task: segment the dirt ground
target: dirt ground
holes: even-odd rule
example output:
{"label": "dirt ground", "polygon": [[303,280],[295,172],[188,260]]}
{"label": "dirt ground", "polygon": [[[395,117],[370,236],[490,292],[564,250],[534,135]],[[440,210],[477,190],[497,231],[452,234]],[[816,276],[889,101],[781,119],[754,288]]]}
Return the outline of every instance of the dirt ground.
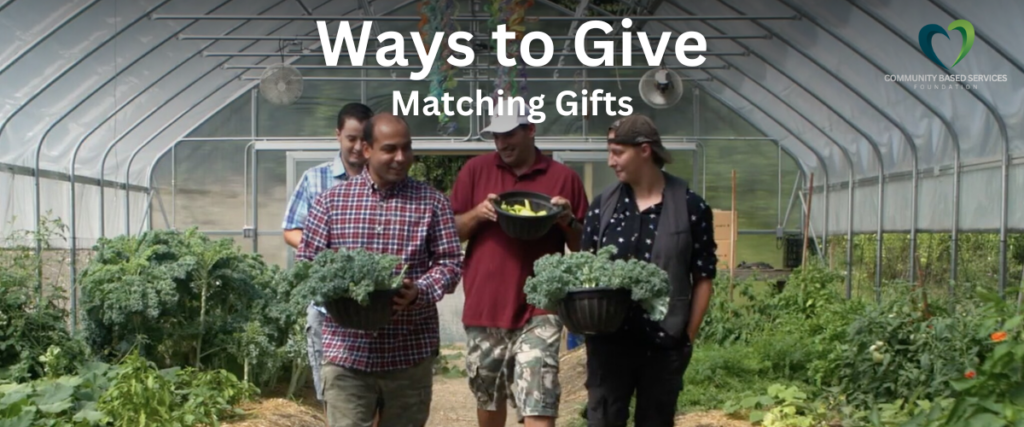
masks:
{"label": "dirt ground", "polygon": [[[304,397],[296,401],[278,398],[266,399],[243,407],[247,413],[244,418],[225,424],[234,427],[325,427],[325,419],[309,389]],[[436,376],[430,416],[427,427],[476,427],[475,402],[464,377],[450,377]],[[575,350],[562,355],[560,379],[563,389],[562,405],[563,411],[557,422],[557,427],[571,427],[586,426],[579,420],[579,412],[586,400],[584,359],[582,351]],[[682,415],[676,419],[675,427],[751,427],[750,423],[732,419],[719,412],[702,412]],[[518,426],[514,411],[510,410],[505,426]],[[450,353],[458,349],[445,351]]]}

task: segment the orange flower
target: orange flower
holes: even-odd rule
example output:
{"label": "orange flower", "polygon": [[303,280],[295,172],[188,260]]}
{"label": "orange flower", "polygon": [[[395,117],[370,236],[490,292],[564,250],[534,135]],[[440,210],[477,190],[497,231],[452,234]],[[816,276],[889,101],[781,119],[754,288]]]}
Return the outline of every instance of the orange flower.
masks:
{"label": "orange flower", "polygon": [[1007,337],[1007,332],[1003,331],[999,331],[992,334],[991,334],[990,338],[991,338],[993,342],[1000,342],[1004,341]]}
{"label": "orange flower", "polygon": [[976,375],[975,371],[971,370],[969,370],[963,375],[968,379],[974,379]]}

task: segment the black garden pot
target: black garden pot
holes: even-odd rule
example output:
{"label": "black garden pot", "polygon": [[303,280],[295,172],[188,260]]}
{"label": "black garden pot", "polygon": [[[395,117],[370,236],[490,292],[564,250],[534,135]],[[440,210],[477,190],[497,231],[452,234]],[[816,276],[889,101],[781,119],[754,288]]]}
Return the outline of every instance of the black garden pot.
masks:
{"label": "black garden pot", "polygon": [[626,317],[632,304],[631,292],[627,289],[607,288],[596,288],[576,289],[570,290],[562,300],[559,306],[559,315],[563,323],[569,331],[577,334],[586,335],[608,334],[616,331],[620,328]]}

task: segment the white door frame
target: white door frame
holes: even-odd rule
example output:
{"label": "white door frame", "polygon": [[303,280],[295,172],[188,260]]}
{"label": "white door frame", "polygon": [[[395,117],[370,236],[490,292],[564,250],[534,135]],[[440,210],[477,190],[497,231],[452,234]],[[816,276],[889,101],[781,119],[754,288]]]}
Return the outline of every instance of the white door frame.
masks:
{"label": "white door frame", "polygon": [[312,161],[321,160],[325,162],[333,161],[337,155],[337,150],[332,152],[322,151],[290,151],[286,152],[286,184],[289,191],[289,197],[297,184],[295,171],[297,162],[302,161]]}
{"label": "white door frame", "polygon": [[[288,193],[286,199],[290,199],[294,193],[298,180],[305,171],[297,171],[297,163],[301,161],[312,161],[331,162],[337,157],[337,150],[332,151],[290,151],[286,152],[286,186]],[[294,263],[295,251],[290,245],[286,245],[286,253],[287,267],[291,267]]]}
{"label": "white door frame", "polygon": [[589,199],[597,191],[601,191],[593,189],[593,179],[595,163],[600,167],[606,167],[608,152],[606,151],[557,151],[552,153],[552,158],[560,163],[577,162],[583,164],[583,173],[581,177],[580,176]]}
{"label": "white door frame", "polygon": [[607,151],[557,151],[553,153],[553,158],[558,161],[563,163],[568,162],[599,162],[606,161],[608,156]]}

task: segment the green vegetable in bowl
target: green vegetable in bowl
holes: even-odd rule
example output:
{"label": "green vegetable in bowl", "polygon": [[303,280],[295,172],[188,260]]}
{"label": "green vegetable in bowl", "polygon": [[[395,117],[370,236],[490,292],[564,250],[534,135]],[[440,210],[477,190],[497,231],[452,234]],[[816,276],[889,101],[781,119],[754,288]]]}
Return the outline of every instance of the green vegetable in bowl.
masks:
{"label": "green vegetable in bowl", "polygon": [[593,288],[622,288],[630,290],[632,299],[641,305],[651,320],[661,321],[667,313],[670,290],[667,273],[659,267],[651,263],[634,259],[612,261],[610,257],[617,252],[614,246],[605,246],[595,253],[587,252],[574,252],[566,254],[549,254],[538,259],[534,265],[534,275],[528,278],[524,289],[528,303],[549,311],[555,311],[561,301],[570,290]]}
{"label": "green vegetable in bowl", "polygon": [[292,282],[298,284],[293,294],[293,304],[305,305],[311,300],[321,305],[338,298],[352,298],[365,307],[369,304],[369,295],[375,290],[392,290],[401,287],[406,267],[396,274],[396,270],[402,261],[400,257],[394,255],[372,252],[361,248],[353,249],[326,250],[320,253],[311,261],[298,261],[288,273]]}
{"label": "green vegetable in bowl", "polygon": [[522,205],[516,204],[510,204],[506,202],[501,202],[500,208],[505,211],[513,214],[525,216],[542,216],[547,215],[547,211],[545,210],[534,211],[530,204],[530,200],[526,199]]}

